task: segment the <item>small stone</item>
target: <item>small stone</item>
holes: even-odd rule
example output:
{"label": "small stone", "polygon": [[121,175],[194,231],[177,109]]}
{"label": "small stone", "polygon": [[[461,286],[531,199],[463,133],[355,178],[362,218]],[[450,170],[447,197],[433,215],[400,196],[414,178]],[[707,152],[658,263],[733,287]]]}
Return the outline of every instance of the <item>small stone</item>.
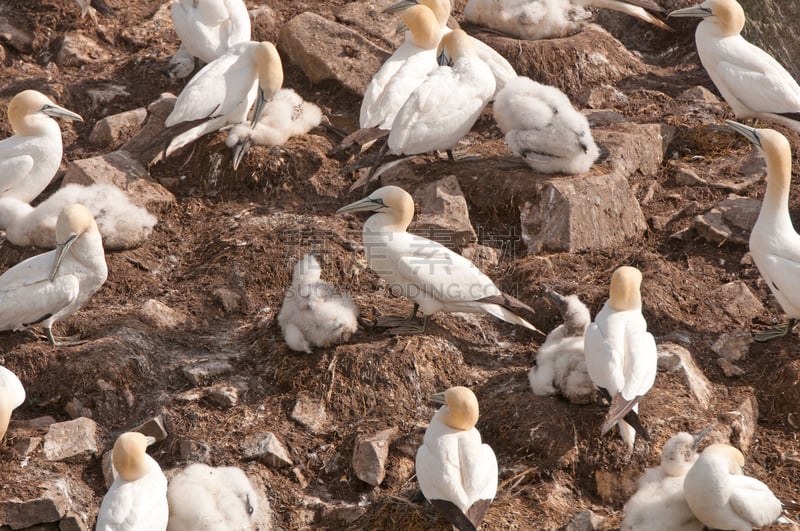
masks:
{"label": "small stone", "polygon": [[18,28],[10,23],[6,17],[0,17],[0,41],[7,43],[11,47],[24,54],[30,54],[33,50],[34,35],[26,30]]}
{"label": "small stone", "polygon": [[51,425],[56,423],[56,421],[53,417],[48,415],[48,416],[37,417],[33,419],[23,420],[12,420],[11,425],[15,430],[39,430],[43,431],[49,428]]}
{"label": "small stone", "polygon": [[94,145],[100,147],[117,146],[132,137],[141,127],[147,117],[147,111],[144,107],[132,110],[105,117],[97,121],[89,137],[89,141]]}
{"label": "small stone", "polygon": [[752,336],[749,332],[741,330],[735,330],[733,331],[724,333],[712,344],[711,349],[722,358],[730,362],[734,362],[740,360],[748,353],[750,346],[753,342]]}
{"label": "small stone", "polygon": [[589,510],[587,510],[575,514],[565,528],[564,531],[595,531],[602,528],[605,518],[596,514]]}
{"label": "small stone", "polygon": [[269,467],[278,468],[289,467],[293,465],[292,459],[284,446],[276,436],[272,432],[268,432],[264,435],[256,435],[248,437],[240,444],[243,452],[243,458],[247,460],[258,460]]}
{"label": "small stone", "polygon": [[668,342],[657,345],[658,361],[658,368],[669,372],[680,371],[682,381],[690,390],[702,408],[706,409],[709,407],[713,392],[713,387],[711,383],[701,370],[695,363],[691,354],[686,348],[678,344]]}
{"label": "small stone", "polygon": [[221,303],[223,308],[226,313],[230,313],[235,311],[239,308],[242,298],[240,294],[228,288],[221,287],[214,290],[213,293],[214,297]]}
{"label": "small stone", "polygon": [[412,232],[437,242],[451,249],[459,250],[469,243],[477,240],[477,236],[469,218],[469,212],[466,200],[455,175],[450,175],[444,178],[421,187],[412,194],[415,201],[419,207],[416,211],[415,223]]}
{"label": "small stone", "polygon": [[292,474],[294,475],[295,479],[303,490],[308,486],[308,482],[299,467],[296,466],[292,468]]}
{"label": "small stone", "polygon": [[76,515],[68,514],[60,521],[59,526],[59,531],[88,531],[89,528],[86,524],[82,518]]}
{"label": "small stone", "polygon": [[66,405],[64,409],[67,414],[73,419],[83,416],[83,411],[84,409],[82,403],[76,398],[72,398]]}
{"label": "small stone", "polygon": [[86,93],[90,99],[92,108],[98,108],[108,104],[119,97],[128,97],[131,95],[125,87],[126,86],[108,83],[87,90]]}
{"label": "small stone", "polygon": [[213,403],[224,408],[229,408],[235,406],[238,402],[238,390],[236,387],[227,385],[218,385],[207,389],[205,395],[208,400]]}
{"label": "small stone", "polygon": [[742,452],[746,454],[752,442],[755,432],[758,416],[758,404],[755,396],[750,396],[735,410],[723,414],[722,418],[728,422],[731,430],[732,443],[740,448]]}
{"label": "small stone", "polygon": [[739,377],[745,374],[745,371],[725,358],[719,358],[716,360],[726,377]]}
{"label": "small stone", "polygon": [[168,434],[165,427],[163,417],[161,414],[150,419],[131,429],[130,431],[138,432],[154,438],[156,443],[164,440],[167,438]]}
{"label": "small stone", "polygon": [[43,452],[46,459],[50,461],[77,461],[96,454],[98,450],[96,439],[97,424],[89,418],[81,417],[74,420],[52,424],[44,438]]}
{"label": "small stone", "polygon": [[232,365],[227,361],[221,360],[206,360],[184,367],[182,370],[184,374],[193,385],[198,387],[204,385],[221,376],[231,373],[233,369]]}
{"label": "small stone", "polygon": [[675,169],[675,180],[678,185],[692,186],[703,185],[707,184],[707,181],[698,176],[696,172],[692,169],[684,166],[680,166],[671,160],[670,165]]}
{"label": "small stone", "polygon": [[723,201],[717,204],[704,214],[695,217],[692,226],[701,237],[712,243],[719,244],[729,241],[744,245],[748,245],[750,234],[760,211],[761,202],[751,198],[732,195]]}
{"label": "small stone", "polygon": [[178,311],[155,299],[148,299],[141,307],[139,311],[139,317],[148,324],[165,329],[170,329],[175,328],[187,321],[188,316],[182,312]]}
{"label": "small stone", "polygon": [[[764,307],[760,301],[752,292],[744,281],[736,280],[722,286],[713,292],[712,297],[724,311],[731,318],[742,323],[749,323],[751,319],[761,314],[765,311]],[[744,340],[740,330],[737,341],[741,344]]]}
{"label": "small stone", "polygon": [[97,62],[104,62],[110,60],[112,56],[105,49],[92,39],[80,33],[72,32],[64,35],[61,45],[55,56],[55,63],[59,65],[72,65],[79,66],[85,64]]}
{"label": "small stone", "polygon": [[461,250],[461,255],[471,261],[480,270],[485,270],[498,265],[500,260],[500,253],[496,248],[478,244],[472,244],[465,247]]}
{"label": "small stone", "polygon": [[702,86],[695,86],[688,89],[679,94],[676,98],[678,101],[708,103],[715,104],[720,103],[720,100],[709,90]]}
{"label": "small stone", "polygon": [[315,399],[305,393],[300,393],[291,414],[291,418],[299,423],[308,429],[313,433],[318,434],[327,431],[327,426],[328,420],[325,405],[322,400]]}
{"label": "small stone", "polygon": [[39,446],[42,442],[42,437],[20,437],[14,445],[13,448],[19,456],[25,458],[31,455]]}
{"label": "small stone", "polygon": [[591,127],[600,127],[618,123],[631,121],[629,118],[615,111],[608,109],[588,109],[583,111],[583,113],[586,117]]}
{"label": "small stone", "polygon": [[398,429],[393,427],[371,435],[358,434],[356,438],[352,460],[352,465],[357,477],[363,481],[373,486],[378,486],[385,477],[385,466],[391,441]]}
{"label": "small stone", "polygon": [[210,449],[207,443],[199,441],[189,440],[184,439],[179,442],[179,450],[181,461],[198,462],[207,462],[210,458]]}

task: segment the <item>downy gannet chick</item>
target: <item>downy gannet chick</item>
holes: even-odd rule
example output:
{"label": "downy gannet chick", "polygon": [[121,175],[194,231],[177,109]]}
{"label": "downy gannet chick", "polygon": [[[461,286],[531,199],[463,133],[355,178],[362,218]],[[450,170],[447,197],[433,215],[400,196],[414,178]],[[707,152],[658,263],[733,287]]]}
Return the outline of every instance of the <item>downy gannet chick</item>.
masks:
{"label": "downy gannet chick", "polygon": [[24,387],[18,377],[10,370],[0,365],[0,440],[2,440],[7,430],[13,410],[17,408],[24,402],[26,395]]}
{"label": "downy gannet chick", "polygon": [[63,153],[62,134],[59,125],[53,118],[58,117],[72,120],[83,121],[80,116],[55,104],[46,96],[35,90],[25,90],[14,96],[8,106],[8,118],[15,135],[0,141],[0,197],[10,197],[26,202],[31,202],[46,188],[55,175],[61,162]]}
{"label": "downy gannet chick", "polygon": [[423,441],[416,454],[415,469],[420,488],[423,494],[451,524],[460,531],[475,530],[479,527],[497,491],[498,479],[498,467],[495,455],[490,446],[482,443],[480,434],[475,427],[479,416],[479,405],[474,393],[466,387],[453,387],[442,393],[431,396],[434,402],[443,405],[434,415],[425,433]]}
{"label": "downy gannet chick", "polygon": [[234,126],[229,133],[225,144],[233,150],[233,166],[235,170],[252,144],[271,147],[281,146],[286,143],[289,138],[305,134],[321,123],[322,115],[321,109],[312,103],[304,101],[293,89],[280,89],[270,101],[265,104],[259,121],[253,126],[248,123],[241,123]]}
{"label": "downy gannet chick", "polygon": [[186,78],[193,71],[196,58],[205,63],[209,63],[223,55],[233,45],[251,40],[251,23],[247,9],[242,0],[174,0],[171,6],[171,15],[174,28],[181,41],[179,49],[171,59],[168,71],[174,78]]}
{"label": "downy gannet chick", "polygon": [[64,208],[57,219],[55,233],[57,246],[54,250],[28,258],[0,275],[0,330],[20,330],[38,324],[42,326],[51,345],[57,345],[51,330],[52,323],[75,313],[103,284],[107,277],[107,269],[101,237],[97,225],[84,205],[74,204]]}
{"label": "downy gannet chick", "polygon": [[146,453],[148,438],[139,432],[128,432],[120,435],[114,445],[112,452],[112,464],[117,473],[116,478],[103,499],[97,519],[96,531],[166,531],[168,519],[167,481],[157,462]]}
{"label": "downy gannet chick", "polygon": [[537,83],[526,77],[521,76],[511,81],[497,95],[492,109],[498,125],[505,135],[506,141],[513,153],[521,158],[534,170],[541,173],[554,173],[575,174],[587,172],[599,155],[599,151],[593,139],[587,118],[573,107],[568,97],[558,88]]}
{"label": "downy gannet chick", "polygon": [[654,384],[657,368],[657,353],[655,340],[647,330],[647,324],[641,312],[641,272],[633,267],[623,266],[614,271],[610,284],[610,296],[587,330],[585,338],[585,354],[588,372],[592,380],[611,402],[609,412],[601,432],[605,433],[618,423],[621,437],[631,452],[637,431],[647,440],[646,430],[638,423],[638,403]]}
{"label": "downy gannet chick", "polygon": [[741,6],[734,0],[707,0],[700,5],[670,12],[669,17],[699,17],[703,19],[697,27],[695,38],[698,54],[704,68],[725,100],[731,107],[737,118],[760,118],[781,124],[800,132],[800,87],[782,65],[766,52],[745,40],[740,34],[745,24],[745,15]]}
{"label": "downy gannet chick", "polygon": [[169,505],[169,518],[168,531],[252,531],[256,528],[258,516],[258,496],[244,471],[235,467],[213,467],[200,463],[196,463],[187,467],[171,479],[167,491],[167,498]]}
{"label": "downy gannet chick", "polygon": [[536,365],[529,371],[529,382],[534,393],[538,395],[549,395],[559,392],[572,403],[585,404],[593,401],[595,389],[593,383],[588,374],[584,353],[584,334],[591,321],[589,309],[581,302],[577,295],[563,296],[546,287],[546,293],[562,315],[564,322],[549,333],[545,341],[538,350],[536,357]]}
{"label": "downy gannet chick", "polygon": [[328,282],[320,280],[321,270],[318,262],[313,254],[308,254],[295,265],[292,284],[286,294],[278,318],[286,343],[292,350],[310,353],[312,347],[325,347],[348,340],[357,328],[359,311],[349,296],[336,294],[334,286]]}
{"label": "downy gannet chick", "polygon": [[86,186],[72,183],[63,187],[35,207],[13,198],[0,198],[0,228],[6,229],[6,237],[12,244],[20,246],[34,246],[51,250],[55,245],[55,230],[57,218],[62,209],[70,204],[77,203],[85,205],[95,219],[103,241],[103,247],[107,250],[120,250],[138,247],[148,238],[157,221],[156,217],[143,208],[133,204],[126,193],[114,185],[106,184],[97,184]]}
{"label": "downy gannet chick", "polygon": [[[488,277],[469,260],[438,243],[406,231],[414,215],[414,204],[411,195],[398,186],[384,186],[365,198],[340,208],[337,213],[365,211],[375,212],[363,225],[363,243],[368,264],[385,281],[394,295],[402,295],[414,301],[414,307],[411,317],[404,319],[388,319],[386,324],[401,326],[394,331],[401,333],[425,333],[431,315],[439,311],[450,312],[486,313],[508,322],[542,333],[520,315],[520,311],[533,313],[533,309],[511,296],[501,292]],[[420,309],[425,315],[423,327],[416,326],[416,314]]]}

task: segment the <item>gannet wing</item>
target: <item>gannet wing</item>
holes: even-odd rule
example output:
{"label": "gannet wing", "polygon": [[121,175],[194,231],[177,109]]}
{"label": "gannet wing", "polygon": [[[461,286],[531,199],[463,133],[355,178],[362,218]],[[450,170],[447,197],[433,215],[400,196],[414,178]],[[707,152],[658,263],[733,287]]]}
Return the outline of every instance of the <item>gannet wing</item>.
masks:
{"label": "gannet wing", "polygon": [[242,0],[225,0],[225,5],[229,15],[227,19],[228,29],[226,39],[228,47],[232,46],[237,43],[247,41],[251,39],[251,24],[249,14],[246,6]]}
{"label": "gannet wing", "polygon": [[20,285],[13,289],[0,288],[0,329],[8,329],[37,323],[52,316],[76,300],[79,293],[79,282],[76,276],[70,275],[63,275],[58,277],[52,282],[47,279],[36,282]]}
{"label": "gannet wing", "polygon": [[757,479],[746,476],[732,475],[728,476],[732,489],[729,501],[731,509],[741,518],[757,527],[762,527],[774,522],[781,515],[782,507],[780,502],[766,485]]}
{"label": "gannet wing", "polygon": [[758,47],[751,45],[744,50],[745,54],[738,54],[718,63],[715,70],[724,85],[732,89],[736,97],[746,106],[756,112],[787,113],[800,111],[800,87],[797,83],[776,60]]}
{"label": "gannet wing", "polygon": [[2,159],[2,150],[0,150],[0,195],[15,187],[19,182],[27,176],[33,167],[34,163],[34,159],[30,155],[24,154]]}
{"label": "gannet wing", "polygon": [[621,351],[609,343],[600,326],[595,321],[587,329],[584,341],[584,351],[588,372],[593,382],[599,387],[606,389],[613,398],[624,386],[623,355]]}
{"label": "gannet wing", "polygon": [[128,485],[121,485],[121,488],[115,488],[113,484],[112,487],[103,499],[97,521],[96,531],[113,531],[125,529],[135,529],[136,516],[134,501],[134,490]]}
{"label": "gannet wing", "polygon": [[800,266],[800,262],[792,258],[779,256],[775,254],[767,254],[759,265],[763,269],[762,275],[768,283],[774,292],[779,293],[795,306],[800,306]]}
{"label": "gannet wing", "polygon": [[657,349],[654,337],[648,331],[627,327],[626,352],[624,363],[624,386],[621,390],[622,396],[627,400],[632,400],[636,397],[640,397],[646,394],[654,383],[657,371]]}
{"label": "gannet wing", "polygon": [[459,438],[459,454],[461,473],[461,481],[469,505],[480,499],[493,499],[496,492],[498,480],[498,467],[496,457],[492,449],[486,444],[481,444],[480,435],[476,432],[474,437],[471,432],[467,438],[463,433]]}
{"label": "gannet wing", "polygon": [[18,407],[24,402],[26,395],[25,389],[17,376],[10,370],[0,365],[0,388],[4,388],[11,393],[12,400],[11,405],[12,409],[16,409]]}
{"label": "gannet wing", "polygon": [[0,292],[40,282],[49,279],[55,260],[55,251],[50,251],[29,258],[19,263],[0,275]]}

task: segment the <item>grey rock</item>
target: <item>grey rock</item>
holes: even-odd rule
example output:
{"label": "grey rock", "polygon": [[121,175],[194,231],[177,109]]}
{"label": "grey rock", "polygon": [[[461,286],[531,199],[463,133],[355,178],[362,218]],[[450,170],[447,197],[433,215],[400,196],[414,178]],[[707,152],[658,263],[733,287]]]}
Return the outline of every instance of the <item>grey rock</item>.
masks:
{"label": "grey rock", "polygon": [[712,243],[719,244],[728,241],[744,245],[748,244],[750,233],[757,219],[761,205],[760,201],[746,197],[730,196],[728,198],[717,204],[704,214],[697,216],[694,220],[692,226],[700,236]]}
{"label": "grey rock", "polygon": [[89,140],[93,145],[101,147],[117,146],[132,137],[141,127],[147,117],[147,111],[144,107],[131,110],[105,117],[96,122],[90,135]]}
{"label": "grey rock", "polygon": [[89,528],[84,519],[77,515],[68,514],[60,521],[59,526],[59,531],[87,531]]}
{"label": "grey rock", "polygon": [[108,61],[113,57],[105,49],[92,39],[81,33],[75,32],[71,32],[64,35],[62,42],[55,56],[55,63],[59,65],[69,65],[78,66],[91,63]]}
{"label": "grey rock", "polygon": [[239,391],[235,386],[227,385],[216,385],[206,389],[205,396],[209,401],[223,408],[229,408],[234,406],[238,403]]}
{"label": "grey rock", "polygon": [[164,2],[151,18],[136,26],[126,25],[121,32],[121,37],[138,48],[144,48],[153,44],[161,44],[164,33],[164,28],[172,28],[171,12],[170,7],[172,2]]}
{"label": "grey rock", "polygon": [[173,329],[183,324],[188,320],[188,316],[182,312],[174,309],[159,301],[154,299],[148,299],[140,308],[138,314],[143,321],[151,325],[164,329]]}
{"label": "grey rock", "polygon": [[602,528],[603,523],[605,522],[606,518],[596,514],[590,510],[586,510],[575,514],[567,525],[565,526],[563,531],[594,531]]}
{"label": "grey rock", "polygon": [[404,42],[404,34],[396,32],[394,25],[387,23],[386,15],[384,9],[394,4],[396,0],[374,0],[367,2],[350,2],[335,11],[335,16],[337,21],[357,29],[360,33],[380,42],[383,47],[393,50],[399,47]]}
{"label": "grey rock", "polygon": [[44,437],[43,452],[45,458],[50,461],[78,461],[97,454],[98,448],[96,439],[97,425],[92,419],[81,417],[74,420],[52,424]]}
{"label": "grey rock", "polygon": [[670,166],[675,170],[675,181],[677,185],[691,186],[704,185],[708,184],[706,180],[702,178],[691,168],[681,165],[675,161],[670,161]]}
{"label": "grey rock", "polygon": [[25,458],[33,454],[34,451],[42,444],[42,437],[20,437],[14,445],[13,448],[18,455]]}
{"label": "grey rock", "polygon": [[46,483],[42,483],[40,487],[42,492],[37,498],[25,500],[17,498],[12,498],[0,501],[0,526],[7,525],[14,529],[22,529],[39,524],[59,521],[71,507],[72,501],[69,495],[67,480],[59,478],[50,478]]}
{"label": "grey rock", "polygon": [[316,399],[305,393],[300,393],[291,414],[291,418],[299,423],[308,429],[313,433],[317,434],[326,432],[328,423],[327,413],[324,402],[320,399]]}
{"label": "grey rock", "polygon": [[658,369],[670,372],[678,371],[683,382],[693,394],[702,408],[707,409],[710,404],[713,393],[713,387],[711,383],[694,361],[690,352],[684,347],[676,343],[667,342],[657,345],[658,361]]}
{"label": "grey rock", "polygon": [[162,415],[158,415],[153,417],[133,428],[130,431],[138,432],[154,438],[156,443],[164,440],[167,438],[168,434],[164,424],[164,420]]}
{"label": "grey rock", "polygon": [[275,468],[291,467],[293,463],[289,453],[279,439],[270,431],[263,435],[255,435],[247,437],[241,444],[244,459],[249,460],[257,460],[270,467]]}
{"label": "grey rock", "polygon": [[209,383],[216,378],[233,372],[233,367],[228,361],[222,360],[206,360],[183,367],[183,373],[194,386],[201,386]]}
{"label": "grey rock", "polygon": [[470,221],[467,203],[457,179],[453,174],[419,188],[412,195],[418,207],[416,211],[415,222],[410,231],[416,234],[438,242],[451,249],[459,250],[470,242],[477,240],[477,236]]}
{"label": "grey rock", "polygon": [[105,83],[87,90],[86,93],[90,100],[93,108],[97,108],[112,102],[114,100],[119,97],[129,97],[130,94],[125,86],[111,83]]}
{"label": "grey rock", "polygon": [[480,270],[484,270],[488,268],[497,266],[500,261],[500,253],[497,249],[485,245],[475,244],[471,244],[461,249],[461,255],[474,263]]}
{"label": "grey rock", "polygon": [[676,98],[678,101],[689,102],[715,104],[721,103],[719,99],[714,93],[702,86],[694,86],[680,93]]}
{"label": "grey rock", "polygon": [[177,98],[171,93],[162,93],[159,98],[151,103],[147,108],[148,116],[141,128],[136,134],[122,145],[120,149],[129,152],[134,159],[147,167],[160,158],[168,140],[167,137],[159,141],[158,137],[164,133],[165,129],[164,122],[173,109]]}
{"label": "grey rock", "polygon": [[210,458],[210,447],[206,442],[184,439],[179,442],[179,452],[181,460],[191,462],[207,462]]}
{"label": "grey rock", "polygon": [[681,219],[695,215],[701,210],[700,204],[696,201],[691,201],[679,210],[676,212],[668,216],[654,216],[650,218],[651,227],[656,230],[663,230],[670,224]]}
{"label": "grey rock", "polygon": [[745,371],[739,367],[728,360],[723,358],[717,358],[717,363],[723,372],[727,377],[739,377],[745,374]]}
{"label": "grey rock", "polygon": [[729,317],[741,323],[749,323],[751,319],[763,313],[765,308],[760,301],[752,292],[744,281],[737,280],[732,282],[725,284],[713,292],[712,297]]}
{"label": "grey rock", "polygon": [[615,111],[608,109],[588,109],[582,112],[586,117],[591,127],[600,127],[618,123],[631,121],[629,118]]}
{"label": "grey rock", "polygon": [[30,54],[33,50],[34,35],[28,31],[15,26],[5,17],[0,17],[0,42],[4,42],[19,52],[26,54]]}
{"label": "grey rock", "polygon": [[640,124],[628,122],[616,124],[609,128],[603,129],[597,129],[592,132],[596,143],[604,146],[609,152],[607,162],[613,170],[626,177],[637,173],[647,176],[656,176],[660,170],[667,149],[676,132],[676,127],[664,124]]}
{"label": "grey rock", "polygon": [[214,298],[219,301],[226,313],[230,313],[239,309],[241,303],[242,297],[240,294],[228,288],[220,287],[213,291]]}
{"label": "grey rock", "polygon": [[385,466],[391,441],[397,432],[397,428],[393,427],[370,435],[359,434],[356,437],[352,460],[352,465],[357,477],[363,481],[373,486],[378,486],[385,477]]}
{"label": "grey rock", "polygon": [[748,353],[750,346],[753,342],[752,336],[749,332],[742,330],[736,330],[721,334],[719,338],[711,345],[711,349],[722,358],[730,362],[734,362],[740,360]]}
{"label": "grey rock", "polygon": [[48,416],[37,417],[33,419],[23,420],[12,420],[10,426],[17,430],[25,430],[46,431],[51,425],[57,422],[52,416],[46,415]]}

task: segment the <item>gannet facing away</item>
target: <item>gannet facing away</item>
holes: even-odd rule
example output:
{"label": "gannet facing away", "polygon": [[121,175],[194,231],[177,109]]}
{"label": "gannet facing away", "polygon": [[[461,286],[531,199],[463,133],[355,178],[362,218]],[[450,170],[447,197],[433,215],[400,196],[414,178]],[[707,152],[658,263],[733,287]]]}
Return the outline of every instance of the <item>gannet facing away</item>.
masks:
{"label": "gannet facing away", "polygon": [[31,202],[45,189],[57,172],[63,155],[62,133],[58,124],[53,118],[58,117],[72,120],[83,121],[80,116],[55,104],[43,94],[34,90],[25,90],[14,96],[8,106],[8,118],[15,135],[0,141],[0,197],[10,197],[26,202]]}
{"label": "gannet facing away", "polygon": [[310,353],[312,347],[325,347],[348,340],[357,328],[359,311],[349,296],[336,294],[334,286],[328,282],[320,280],[321,268],[313,253],[307,255],[295,265],[292,284],[286,294],[278,318],[278,322],[283,332],[286,343],[292,350]]}
{"label": "gannet facing away", "polygon": [[96,531],[166,531],[168,519],[167,481],[157,462],[146,453],[148,438],[139,432],[127,432],[119,436],[112,449],[112,464],[117,473],[116,478],[103,499],[97,519]]}
{"label": "gannet facing away", "polygon": [[453,387],[442,393],[434,394],[431,400],[443,405],[434,415],[425,433],[423,441],[416,454],[415,469],[420,488],[423,494],[451,524],[461,531],[474,530],[478,528],[496,493],[498,482],[498,467],[495,455],[490,446],[482,443],[480,434],[475,428],[479,415],[479,405],[474,393],[466,387]]}
{"label": "gannet facing away", "polygon": [[521,76],[510,81],[496,96],[493,108],[495,118],[512,152],[523,159],[533,169],[542,173],[556,173],[575,174],[587,172],[599,155],[599,150],[593,139],[587,118],[573,107],[568,97],[558,88],[540,84],[526,77]]}
{"label": "gannet facing away", "polygon": [[[431,315],[440,311],[451,312],[488,313],[507,322],[517,324],[540,333],[531,323],[519,315],[520,311],[533,313],[533,309],[511,296],[501,292],[490,279],[469,260],[438,243],[406,231],[414,215],[414,204],[411,195],[398,186],[384,186],[365,198],[340,208],[337,213],[364,211],[374,212],[363,225],[363,243],[368,264],[386,282],[392,294],[405,296],[415,302],[412,316],[401,323],[404,327],[399,330],[415,333],[426,332]],[[421,329],[413,325],[418,309],[426,315]]]}
{"label": "gannet facing away", "polygon": [[614,271],[610,284],[610,296],[587,330],[585,337],[585,353],[587,368],[592,381],[605,393],[611,402],[609,412],[603,427],[603,433],[607,432],[614,424],[618,424],[621,436],[628,447],[632,451],[637,430],[647,440],[646,431],[634,428],[638,420],[638,402],[654,384],[657,368],[657,355],[655,339],[647,330],[647,324],[641,312],[641,272],[634,267],[623,266]]}
{"label": "gannet facing away", "polygon": [[731,107],[737,118],[760,118],[784,125],[800,132],[800,87],[782,65],[766,52],[745,40],[740,34],[745,24],[745,13],[736,0],[707,0],[699,5],[670,12],[669,17],[698,17],[703,18],[696,29],[695,38],[698,54],[705,70],[725,100]]}
{"label": "gannet facing away", "polygon": [[107,269],[101,237],[97,225],[84,205],[74,204],[66,207],[60,213],[56,223],[56,249],[26,259],[0,275],[0,330],[20,330],[38,324],[42,326],[51,345],[57,345],[50,329],[53,323],[74,313],[102,286],[107,277]]}
{"label": "gannet facing away", "polygon": [[2,440],[7,430],[12,412],[24,402],[26,395],[23,385],[17,376],[11,371],[5,367],[0,366],[0,440]]}

